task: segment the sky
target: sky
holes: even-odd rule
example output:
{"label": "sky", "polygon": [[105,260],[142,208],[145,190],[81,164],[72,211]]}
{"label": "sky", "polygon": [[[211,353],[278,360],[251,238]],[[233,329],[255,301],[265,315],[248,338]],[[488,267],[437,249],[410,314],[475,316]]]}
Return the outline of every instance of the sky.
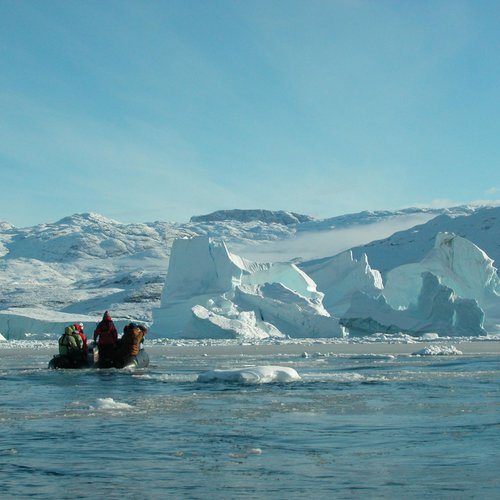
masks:
{"label": "sky", "polygon": [[123,222],[168,221],[186,222],[192,216],[235,207],[287,210],[323,218],[365,210],[391,210],[411,206],[446,206],[500,200],[500,3],[495,0],[282,0],[0,0],[0,219],[21,227],[58,220],[73,213],[94,212]]}

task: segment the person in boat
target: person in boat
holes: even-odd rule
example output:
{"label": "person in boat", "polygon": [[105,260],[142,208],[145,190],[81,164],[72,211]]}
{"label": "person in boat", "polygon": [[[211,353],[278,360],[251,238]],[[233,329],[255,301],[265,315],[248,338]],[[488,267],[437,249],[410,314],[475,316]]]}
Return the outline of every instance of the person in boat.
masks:
{"label": "person in boat", "polygon": [[113,366],[114,351],[118,338],[118,334],[116,328],[108,311],[105,312],[101,321],[97,326],[94,332],[94,342],[96,342],[98,346],[99,356],[99,368],[107,368]]}
{"label": "person in boat", "polygon": [[76,331],[81,338],[83,343],[83,352],[85,356],[87,355],[88,351],[88,340],[84,332],[84,327],[83,323],[79,322],[81,323],[76,323],[73,325]]}
{"label": "person in boat", "polygon": [[82,364],[85,359],[83,351],[83,341],[76,331],[73,325],[72,325],[65,328],[64,334],[59,339],[59,354],[67,358],[72,365]]}
{"label": "person in boat", "polygon": [[141,330],[142,334],[143,334],[140,342],[141,344],[140,348],[142,349],[142,344],[144,343],[144,339],[148,332],[148,330],[146,326],[141,324],[139,324],[138,327]]}
{"label": "person in boat", "polygon": [[119,367],[123,367],[129,358],[134,357],[138,355],[145,336],[148,330],[144,325],[139,325],[131,323],[124,327],[123,334],[119,342],[119,346],[115,355],[115,365]]}

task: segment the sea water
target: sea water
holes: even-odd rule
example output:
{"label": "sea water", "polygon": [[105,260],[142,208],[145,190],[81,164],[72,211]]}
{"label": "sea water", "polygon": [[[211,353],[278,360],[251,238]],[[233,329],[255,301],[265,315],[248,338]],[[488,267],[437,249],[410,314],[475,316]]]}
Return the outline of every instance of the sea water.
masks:
{"label": "sea water", "polygon": [[[151,367],[133,372],[113,370],[47,370],[50,350],[19,348],[0,349],[0,495],[4,498],[124,498],[223,499],[256,498],[263,499],[380,498],[498,498],[500,494],[499,474],[500,458],[500,359],[499,355],[405,356],[262,353],[250,355],[222,355],[213,349],[207,354],[173,356],[166,345],[150,349]],[[241,384],[223,382],[199,383],[196,376],[206,370],[268,365],[289,366],[298,372],[302,380],[289,383]]]}

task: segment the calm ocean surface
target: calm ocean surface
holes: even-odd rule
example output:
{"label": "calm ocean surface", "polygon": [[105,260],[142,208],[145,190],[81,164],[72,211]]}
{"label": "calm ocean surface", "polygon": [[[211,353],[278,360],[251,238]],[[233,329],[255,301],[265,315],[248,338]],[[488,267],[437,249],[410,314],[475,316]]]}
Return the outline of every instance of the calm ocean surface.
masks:
{"label": "calm ocean surface", "polygon": [[[0,497],[5,498],[131,498],[227,499],[248,498],[277,499],[326,498],[500,498],[500,359],[499,355],[425,356],[308,356],[278,354],[237,356],[212,354],[174,357],[166,346],[154,346],[149,349],[152,365],[147,369],[133,373],[114,370],[51,371],[46,368],[52,350],[20,348],[0,349]],[[219,382],[205,384],[196,382],[197,374],[215,368],[240,368],[250,365],[277,365],[294,367],[302,378],[301,382],[246,385]]]}

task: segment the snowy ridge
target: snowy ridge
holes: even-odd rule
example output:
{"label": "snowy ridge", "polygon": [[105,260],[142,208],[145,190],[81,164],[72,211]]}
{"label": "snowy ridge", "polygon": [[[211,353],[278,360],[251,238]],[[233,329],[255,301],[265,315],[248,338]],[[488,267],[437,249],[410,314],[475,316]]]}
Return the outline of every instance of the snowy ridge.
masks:
{"label": "snowy ridge", "polygon": [[348,214],[334,217],[322,220],[316,220],[302,225],[298,230],[326,230],[336,228],[347,228],[360,225],[368,225],[392,219],[418,215],[429,215],[431,218],[440,215],[447,215],[451,217],[462,215],[469,215],[476,211],[478,207],[466,206],[459,206],[457,207],[443,209],[429,208],[420,208],[414,207],[393,211],[364,211],[354,214]]}
{"label": "snowy ridge", "polygon": [[[354,257],[359,259],[363,253],[367,255],[371,266],[378,270],[384,275],[391,269],[401,265],[419,261],[433,248],[435,236],[441,232],[453,233],[469,240],[487,253],[489,257],[499,264],[500,260],[500,246],[498,236],[500,232],[500,207],[479,207],[475,208],[463,207],[437,216],[424,224],[416,226],[408,230],[396,232],[388,238],[374,241],[352,249]],[[460,213],[462,211],[470,213]]]}
{"label": "snowy ridge", "polygon": [[194,223],[203,222],[216,222],[232,220],[242,222],[260,221],[269,224],[279,224],[286,225],[297,224],[312,221],[315,219],[307,215],[299,214],[293,212],[281,211],[273,211],[258,209],[236,209],[232,210],[222,210],[214,212],[210,214],[191,217],[190,222]]}

